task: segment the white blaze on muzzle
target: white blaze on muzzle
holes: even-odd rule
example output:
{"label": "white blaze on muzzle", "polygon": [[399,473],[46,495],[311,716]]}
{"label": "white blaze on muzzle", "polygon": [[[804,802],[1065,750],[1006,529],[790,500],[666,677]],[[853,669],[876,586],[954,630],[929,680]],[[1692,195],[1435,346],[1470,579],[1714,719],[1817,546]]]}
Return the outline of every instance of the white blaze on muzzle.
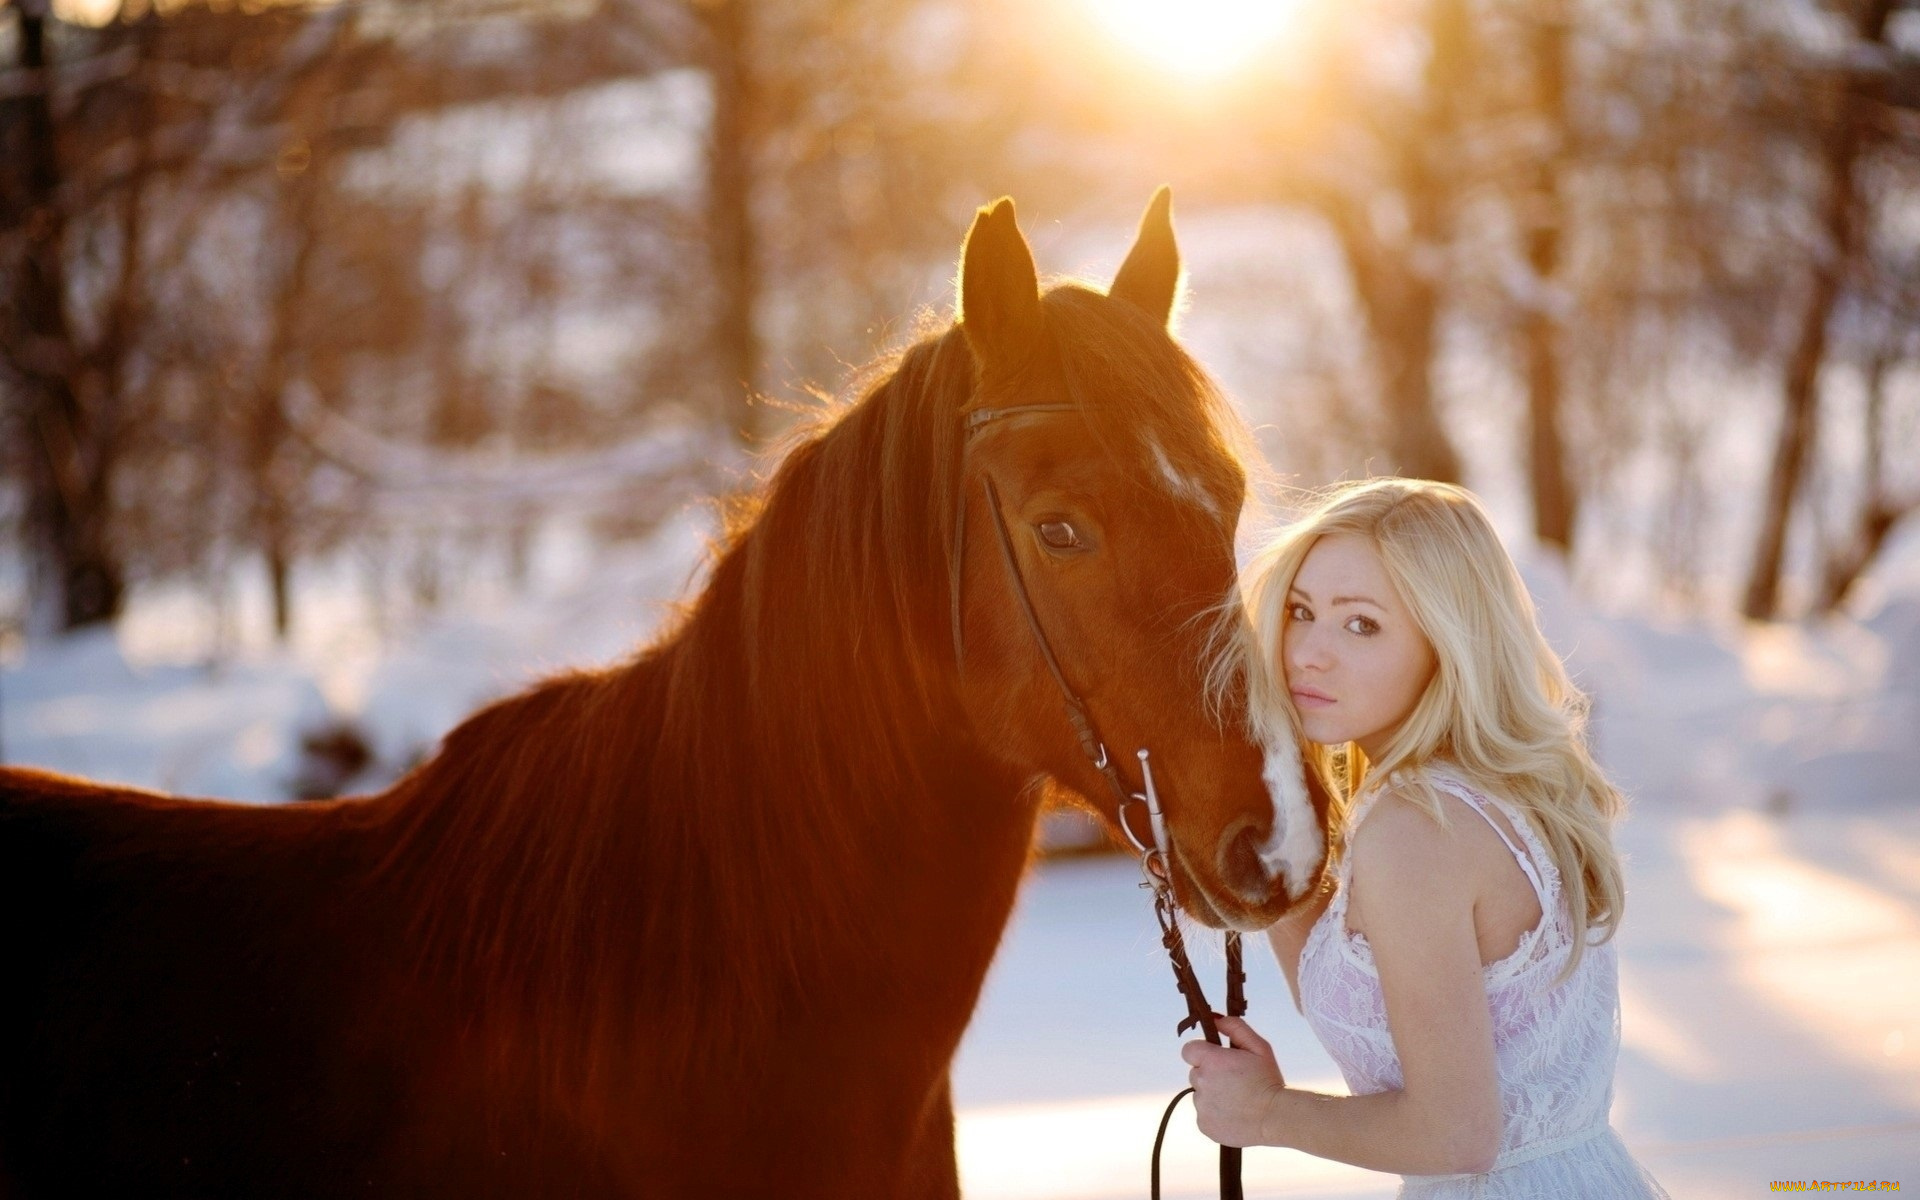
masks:
{"label": "white blaze on muzzle", "polygon": [[1284,876],[1290,901],[1300,899],[1314,882],[1326,851],[1326,841],[1316,816],[1306,780],[1305,768],[1297,735],[1277,696],[1260,694],[1268,689],[1253,686],[1249,698],[1249,725],[1264,754],[1263,776],[1274,810],[1272,833],[1257,855],[1268,876]]}
{"label": "white blaze on muzzle", "polygon": [[[1266,877],[1285,879],[1289,900],[1299,900],[1315,882],[1325,857],[1326,840],[1314,810],[1298,738],[1283,697],[1269,673],[1261,666],[1258,645],[1236,591],[1221,611],[1226,620],[1217,628],[1217,639],[1207,676],[1210,700],[1224,710],[1229,703],[1245,705],[1245,726],[1263,755],[1262,777],[1272,806],[1271,834],[1255,853]],[[1228,700],[1229,686],[1239,693]]]}

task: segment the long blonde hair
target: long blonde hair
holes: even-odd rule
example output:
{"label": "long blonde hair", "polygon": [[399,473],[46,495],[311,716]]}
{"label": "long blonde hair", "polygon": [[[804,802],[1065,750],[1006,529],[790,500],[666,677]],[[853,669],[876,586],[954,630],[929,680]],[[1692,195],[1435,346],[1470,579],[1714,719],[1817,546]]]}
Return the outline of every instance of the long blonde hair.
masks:
{"label": "long blonde hair", "polygon": [[[1288,592],[1306,555],[1322,536],[1355,535],[1371,545],[1437,658],[1436,673],[1412,711],[1370,762],[1357,744],[1306,746],[1308,760],[1335,800],[1335,825],[1343,831],[1349,810],[1368,778],[1442,758],[1474,785],[1513,803],[1540,834],[1559,872],[1570,915],[1584,915],[1596,941],[1612,936],[1625,900],[1620,864],[1610,830],[1625,802],[1594,762],[1585,745],[1587,702],[1540,631],[1530,595],[1478,500],[1463,488],[1429,481],[1381,478],[1335,487],[1308,516],[1284,529],[1247,571],[1249,603],[1266,668],[1281,675]],[[1439,798],[1429,788],[1415,786],[1405,794],[1444,824]],[[1576,938],[1569,973],[1584,949],[1585,939]],[[1292,708],[1284,685],[1275,699]]]}

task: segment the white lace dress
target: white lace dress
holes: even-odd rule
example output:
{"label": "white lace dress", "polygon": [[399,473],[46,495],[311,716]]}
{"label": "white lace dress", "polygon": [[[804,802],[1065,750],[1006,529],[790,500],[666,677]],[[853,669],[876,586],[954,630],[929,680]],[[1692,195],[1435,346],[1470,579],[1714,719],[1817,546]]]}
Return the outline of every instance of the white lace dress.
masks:
{"label": "white lace dress", "polygon": [[[1611,941],[1590,946],[1571,977],[1556,986],[1554,980],[1568,960],[1574,937],[1555,864],[1531,826],[1509,803],[1484,795],[1442,767],[1423,767],[1424,779],[1485,817],[1514,855],[1539,896],[1543,917],[1508,957],[1484,968],[1503,1114],[1502,1148],[1492,1169],[1483,1174],[1405,1177],[1399,1196],[1435,1200],[1615,1200],[1667,1196],[1666,1192],[1635,1162],[1608,1122],[1619,1037],[1617,959]],[[1310,932],[1301,953],[1298,977],[1303,1013],[1356,1095],[1400,1089],[1404,1080],[1387,1021],[1380,981],[1365,936],[1346,930],[1349,856],[1338,869],[1335,894]],[[1486,812],[1491,803],[1525,844],[1522,848]],[[1355,829],[1372,799],[1367,796],[1350,816]]]}

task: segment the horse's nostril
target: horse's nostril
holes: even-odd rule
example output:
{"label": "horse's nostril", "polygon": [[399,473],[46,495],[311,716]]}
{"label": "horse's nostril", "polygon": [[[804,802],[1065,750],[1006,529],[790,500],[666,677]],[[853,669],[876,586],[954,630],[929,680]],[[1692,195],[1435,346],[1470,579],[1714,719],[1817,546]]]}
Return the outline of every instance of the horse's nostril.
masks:
{"label": "horse's nostril", "polygon": [[1260,822],[1244,817],[1224,830],[1218,845],[1217,866],[1220,879],[1243,898],[1256,903],[1266,900],[1271,888],[1259,851],[1265,841],[1266,831]]}

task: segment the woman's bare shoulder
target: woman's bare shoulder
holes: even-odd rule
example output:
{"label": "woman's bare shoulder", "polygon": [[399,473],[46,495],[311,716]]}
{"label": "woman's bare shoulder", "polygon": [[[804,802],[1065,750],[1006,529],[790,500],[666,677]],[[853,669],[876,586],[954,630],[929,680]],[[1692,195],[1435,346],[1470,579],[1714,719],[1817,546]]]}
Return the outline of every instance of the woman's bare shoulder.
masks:
{"label": "woman's bare shoulder", "polygon": [[[1354,905],[1371,910],[1384,905],[1416,907],[1437,903],[1472,903],[1506,854],[1496,834],[1466,803],[1439,789],[1427,789],[1412,781],[1388,787],[1369,806],[1349,838]],[[1445,818],[1435,818],[1434,805],[1442,806]]]}
{"label": "woman's bare shoulder", "polygon": [[1357,867],[1368,860],[1385,860],[1402,867],[1419,867],[1422,863],[1446,861],[1448,849],[1457,846],[1462,832],[1460,821],[1436,818],[1429,797],[1438,793],[1410,782],[1389,784],[1368,804],[1360,822],[1349,833],[1348,846]]}

